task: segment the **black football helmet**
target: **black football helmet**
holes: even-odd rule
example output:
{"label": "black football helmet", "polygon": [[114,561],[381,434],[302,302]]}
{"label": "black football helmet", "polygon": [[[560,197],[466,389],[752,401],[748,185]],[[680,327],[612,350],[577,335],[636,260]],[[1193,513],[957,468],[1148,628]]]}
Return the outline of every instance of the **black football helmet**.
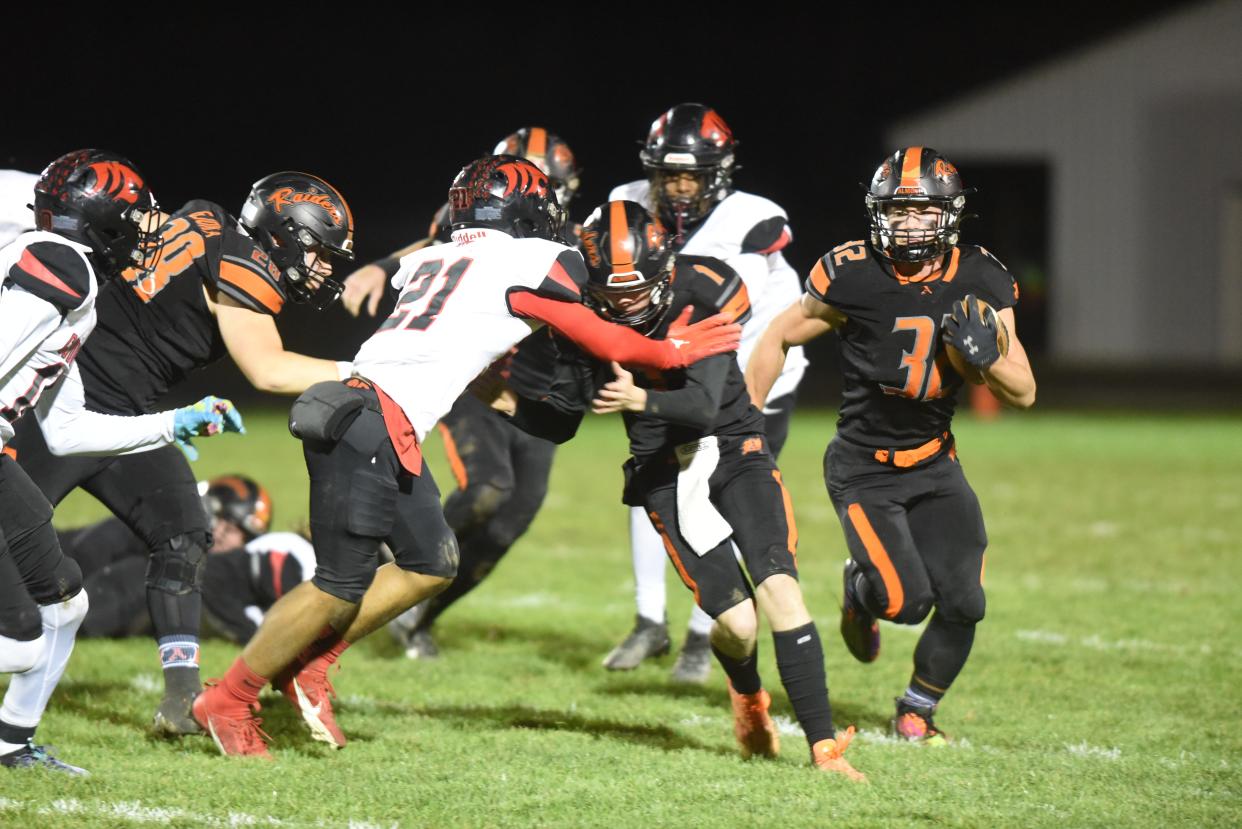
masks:
{"label": "black football helmet", "polygon": [[[588,272],[586,303],[605,319],[646,331],[653,329],[663,317],[672,299],[669,283],[675,260],[667,232],[660,222],[634,201],[610,201],[597,208],[584,223],[578,248],[584,257]],[[650,300],[635,310],[628,310],[645,296]]]}
{"label": "black football helmet", "polygon": [[42,173],[34,188],[35,226],[40,230],[53,232],[90,247],[106,276],[115,276],[125,269],[142,263],[145,254],[155,250],[158,237],[154,227],[159,221],[146,221],[159,208],[143,177],[132,163],[118,154],[96,149],[83,149],[66,154],[52,162]]}
{"label": "black football helmet", "polygon": [[353,261],[354,222],[348,204],[338,190],[319,177],[302,172],[286,171],[269,175],[254,183],[240,213],[240,222],[250,235],[261,245],[284,275],[283,286],[290,300],[300,303],[312,303],[317,310],[324,309],[339,297],[343,289],[343,284],[306,263],[306,253],[314,253],[321,261],[330,256]]}
{"label": "black football helmet", "polygon": [[240,528],[248,541],[270,530],[273,513],[272,499],[266,489],[252,479],[238,475],[229,475],[212,479],[207,483],[203,496],[206,508],[213,521],[226,520]]}
{"label": "black football helmet", "polygon": [[493,154],[503,154],[521,157],[531,161],[546,174],[562,209],[567,211],[571,201],[580,187],[579,170],[573,153],[567,144],[558,136],[541,127],[524,127],[500,141],[493,150]]}
{"label": "black football helmet", "polygon": [[463,168],[456,177],[449,191],[449,217],[452,230],[467,227],[481,227],[497,229],[518,238],[530,237],[557,240],[564,222],[564,215],[546,174],[531,162],[513,155],[500,154],[480,158]]}
{"label": "black football helmet", "polygon": [[[715,110],[699,103],[684,103],[673,107],[654,121],[640,156],[651,186],[652,202],[663,220],[680,235],[685,227],[697,223],[731,192],[735,150],[737,143],[729,127]],[[670,195],[665,188],[665,179],[684,173],[692,173],[699,182],[698,192],[688,196]]]}
{"label": "black football helmet", "polygon": [[[880,164],[866,189],[865,203],[870,223],[870,240],[873,247],[888,259],[901,262],[916,262],[931,259],[944,254],[956,245],[960,236],[960,224],[965,216],[966,195],[975,191],[963,187],[958,171],[947,159],[931,148],[913,146],[898,150]],[[886,209],[892,205],[934,205],[942,210],[937,227],[925,230],[893,229]]]}

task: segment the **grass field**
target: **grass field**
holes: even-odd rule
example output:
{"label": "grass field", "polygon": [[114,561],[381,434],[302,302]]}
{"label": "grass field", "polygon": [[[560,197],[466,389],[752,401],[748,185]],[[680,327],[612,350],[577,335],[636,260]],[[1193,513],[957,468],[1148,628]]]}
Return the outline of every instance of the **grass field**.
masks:
{"label": "grass field", "polygon": [[[1242,553],[1242,418],[1007,415],[996,423],[959,422],[959,452],[989,521],[988,609],[969,664],[936,719],[956,740],[941,750],[895,743],[886,736],[893,698],[905,687],[917,630],[884,626],[884,655],[869,667],[851,660],[835,632],[844,541],[823,489],[820,466],[832,416],[801,412],[781,462],[799,521],[803,585],[824,637],[836,720],[861,730],[848,756],[873,781],[865,788],[813,773],[774,668],[770,638],[761,639],[763,673],[784,730],[784,756],[777,762],[743,762],[735,754],[723,676],[717,666],[706,688],[670,686],[671,657],[619,676],[600,669],[599,660],[633,620],[624,512],[618,502],[623,445],[617,422],[595,420],[559,455],[545,510],[490,581],[440,621],[441,660],[411,663],[383,633],[348,651],[335,681],[350,746],[336,754],[311,741],[281,699],[265,697],[265,728],[274,738],[275,764],[222,759],[209,740],[157,741],[146,730],[161,690],[153,644],[145,641],[81,641],[39,734],[67,759],[94,771],[87,781],[40,774],[0,775],[0,826],[169,826],[877,826],[1236,826],[1242,824]],[[248,437],[203,441],[200,477],[239,469],[262,479],[275,493],[278,526],[289,527],[305,515],[306,487],[299,446],[286,434],[282,416],[251,413]],[[75,495],[58,513],[58,522],[70,526],[103,515],[97,504]],[[214,640],[204,650],[204,676],[222,672],[237,650]],[[670,572],[670,610],[678,640],[691,599]],[[428,453],[442,487],[452,484],[436,442]]]}

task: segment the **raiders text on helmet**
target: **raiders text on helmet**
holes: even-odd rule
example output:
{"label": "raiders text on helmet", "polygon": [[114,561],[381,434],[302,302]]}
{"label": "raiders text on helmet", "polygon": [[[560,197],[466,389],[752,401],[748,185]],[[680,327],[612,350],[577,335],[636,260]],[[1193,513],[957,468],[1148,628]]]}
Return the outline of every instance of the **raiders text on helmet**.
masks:
{"label": "raiders text on helmet", "polygon": [[[684,226],[694,224],[706,216],[717,203],[728,195],[731,190],[735,151],[737,144],[729,127],[714,110],[702,104],[684,103],[670,108],[653,123],[640,157],[651,183],[653,203],[664,220],[681,233]],[[669,192],[666,182],[672,177],[687,173],[693,175],[698,183],[697,193]]]}
{"label": "raiders text on helmet", "polygon": [[668,281],[675,262],[665,228],[638,203],[627,201],[611,201],[597,208],[583,225],[579,248],[586,262],[588,273],[586,301],[600,315],[608,320],[650,331],[660,320],[673,298]]}
{"label": "raiders text on helmet", "polygon": [[[964,189],[957,169],[934,149],[914,146],[898,150],[879,165],[866,191],[865,202],[870,221],[870,240],[873,247],[886,257],[894,261],[915,262],[934,258],[952,249],[958,243],[967,195],[973,190]],[[900,205],[926,205],[938,207],[942,210],[937,227],[925,230],[894,229],[890,225],[888,209]]]}
{"label": "raiders text on helmet", "polygon": [[34,188],[34,205],[36,228],[53,232],[90,247],[108,276],[116,275],[126,268],[142,262],[145,254],[152,252],[158,236],[146,228],[148,215],[157,209],[153,195],[135,166],[122,156],[102,150],[84,149],[65,154],[51,163],[42,173]]}
{"label": "raiders text on helmet", "polygon": [[354,223],[349,206],[339,191],[322,179],[307,173],[288,171],[270,175],[256,182],[242,207],[239,221],[264,249],[284,275],[281,285],[293,302],[311,302],[320,310],[339,298],[343,284],[307,264],[306,253],[314,253],[321,261],[330,256],[353,260]]}
{"label": "raiders text on helmet", "polygon": [[518,238],[533,237],[552,240],[557,238],[563,224],[564,215],[546,174],[531,162],[513,155],[500,154],[477,159],[459,172],[449,191],[450,222],[453,230],[465,227],[484,227],[500,230]]}
{"label": "raiders text on helmet", "polygon": [[500,141],[493,150],[493,154],[504,154],[524,158],[532,162],[547,175],[562,210],[566,210],[580,186],[579,171],[573,152],[561,138],[541,127],[523,127]]}

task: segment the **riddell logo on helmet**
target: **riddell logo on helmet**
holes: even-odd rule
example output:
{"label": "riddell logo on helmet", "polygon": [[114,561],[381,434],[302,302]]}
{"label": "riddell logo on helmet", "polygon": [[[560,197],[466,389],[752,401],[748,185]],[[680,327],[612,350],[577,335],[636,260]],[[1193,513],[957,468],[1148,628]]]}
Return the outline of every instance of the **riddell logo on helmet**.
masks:
{"label": "riddell logo on helmet", "polygon": [[332,218],[334,224],[340,226],[343,222],[341,213],[328,194],[324,193],[304,191],[296,191],[291,187],[284,187],[273,192],[267,199],[277,213],[281,213],[283,206],[291,204],[308,203],[313,204],[325,210]]}
{"label": "riddell logo on helmet", "polygon": [[105,194],[115,201],[121,201],[131,204],[136,204],[144,182],[133,169],[118,161],[100,161],[92,164],[87,168],[95,173],[95,182],[88,192]]}

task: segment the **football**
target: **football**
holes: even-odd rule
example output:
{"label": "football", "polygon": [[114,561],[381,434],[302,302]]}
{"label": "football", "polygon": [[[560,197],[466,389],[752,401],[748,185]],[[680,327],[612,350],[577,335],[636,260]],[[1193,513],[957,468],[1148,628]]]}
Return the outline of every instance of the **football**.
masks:
{"label": "football", "polygon": [[[967,361],[960,351],[949,343],[945,343],[947,357],[954,370],[966,381],[977,385],[984,384],[984,379],[982,372]],[[980,317],[992,319],[997,335],[997,343],[999,351],[1002,356],[1007,354],[1009,347],[1009,338],[1007,330],[1004,324],[997,315],[994,309],[984,300],[975,298],[976,310]],[[966,309],[966,299],[956,301],[954,305],[955,314],[959,310],[964,313]]]}

